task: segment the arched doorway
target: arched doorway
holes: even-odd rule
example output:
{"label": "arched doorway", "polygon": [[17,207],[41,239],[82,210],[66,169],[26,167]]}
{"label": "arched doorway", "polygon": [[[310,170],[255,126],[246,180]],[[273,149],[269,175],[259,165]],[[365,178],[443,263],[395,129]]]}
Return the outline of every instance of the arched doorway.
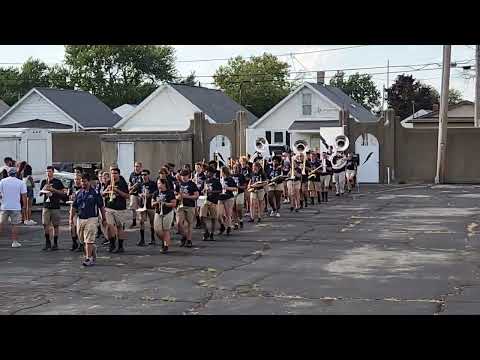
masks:
{"label": "arched doorway", "polygon": [[214,156],[214,152],[216,152],[220,153],[224,160],[227,161],[230,156],[231,158],[231,150],[232,148],[231,143],[228,137],[223,135],[217,135],[210,141],[209,160],[213,160]]}
{"label": "arched doorway", "polygon": [[379,144],[377,138],[373,135],[369,133],[358,136],[355,142],[355,153],[359,155],[360,159],[360,165],[358,168],[358,173],[357,178],[359,183],[379,183]]}

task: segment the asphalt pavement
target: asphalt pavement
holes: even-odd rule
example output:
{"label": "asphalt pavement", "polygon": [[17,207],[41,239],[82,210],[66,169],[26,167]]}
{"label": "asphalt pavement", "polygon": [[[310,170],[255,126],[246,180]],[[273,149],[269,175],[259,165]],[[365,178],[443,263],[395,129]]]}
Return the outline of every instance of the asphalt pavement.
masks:
{"label": "asphalt pavement", "polygon": [[[43,253],[43,232],[40,226],[21,226],[20,233],[21,248],[11,248],[10,236],[4,231],[0,236],[0,314],[286,314],[480,314],[480,186],[466,185],[364,185],[360,190],[341,198],[331,197],[329,203],[306,208],[299,213],[291,213],[288,208],[281,209],[281,218],[265,218],[261,224],[247,224],[243,230],[233,232],[232,236],[217,236],[217,242],[202,242],[200,230],[195,230],[193,249],[178,247],[179,236],[175,236],[171,252],[166,255],[160,253],[160,246],[137,248],[138,228],[129,229],[125,254],[110,254],[100,246],[97,264],[89,269],[81,266],[82,254],[71,252],[66,210],[61,227],[60,251]],[[40,221],[40,213],[35,211],[34,220]]]}

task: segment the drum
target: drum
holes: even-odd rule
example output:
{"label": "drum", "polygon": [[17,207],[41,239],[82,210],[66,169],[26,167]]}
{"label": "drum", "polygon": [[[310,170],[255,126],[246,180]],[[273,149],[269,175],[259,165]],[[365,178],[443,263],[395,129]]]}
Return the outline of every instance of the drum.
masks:
{"label": "drum", "polygon": [[197,207],[201,207],[205,204],[207,196],[206,195],[202,195],[198,197],[197,202]]}

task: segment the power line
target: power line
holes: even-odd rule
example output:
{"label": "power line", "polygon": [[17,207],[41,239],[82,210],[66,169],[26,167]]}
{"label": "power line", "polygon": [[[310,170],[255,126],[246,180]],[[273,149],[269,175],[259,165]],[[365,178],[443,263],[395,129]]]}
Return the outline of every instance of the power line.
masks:
{"label": "power line", "polygon": [[[356,46],[351,46],[336,48],[321,49],[319,50],[300,52],[292,52],[280,54],[272,54],[273,56],[280,57],[286,56],[299,55],[315,53],[333,51],[349,49],[370,46],[368,45],[354,45]],[[233,58],[235,58],[235,56],[233,56],[229,58],[214,58],[206,59],[184,60],[179,60],[175,62],[179,63],[202,62],[223,61],[229,60]],[[245,58],[251,59],[259,56],[249,56]]]}

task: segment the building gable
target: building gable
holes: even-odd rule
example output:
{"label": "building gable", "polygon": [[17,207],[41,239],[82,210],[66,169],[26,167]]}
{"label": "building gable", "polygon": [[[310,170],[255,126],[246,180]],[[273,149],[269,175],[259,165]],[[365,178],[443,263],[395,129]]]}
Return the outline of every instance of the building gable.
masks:
{"label": "building gable", "polygon": [[[340,108],[337,105],[321,94],[312,87],[305,83],[298,88],[291,94],[268,112],[252,126],[253,128],[276,129],[288,129],[291,124],[295,121],[325,121],[338,120]],[[311,94],[311,115],[304,115],[302,103],[304,95]]]}
{"label": "building gable", "polygon": [[0,120],[0,125],[6,125],[24,122],[40,118],[43,120],[71,126],[74,128],[79,125],[73,121],[62,111],[35,91],[31,91],[27,96],[22,99],[8,111],[3,116]]}
{"label": "building gable", "polygon": [[[188,129],[191,121],[195,112],[202,111],[169,85],[164,85],[156,90],[115,126],[123,131],[183,131]],[[210,122],[214,121],[206,115],[206,117]]]}

